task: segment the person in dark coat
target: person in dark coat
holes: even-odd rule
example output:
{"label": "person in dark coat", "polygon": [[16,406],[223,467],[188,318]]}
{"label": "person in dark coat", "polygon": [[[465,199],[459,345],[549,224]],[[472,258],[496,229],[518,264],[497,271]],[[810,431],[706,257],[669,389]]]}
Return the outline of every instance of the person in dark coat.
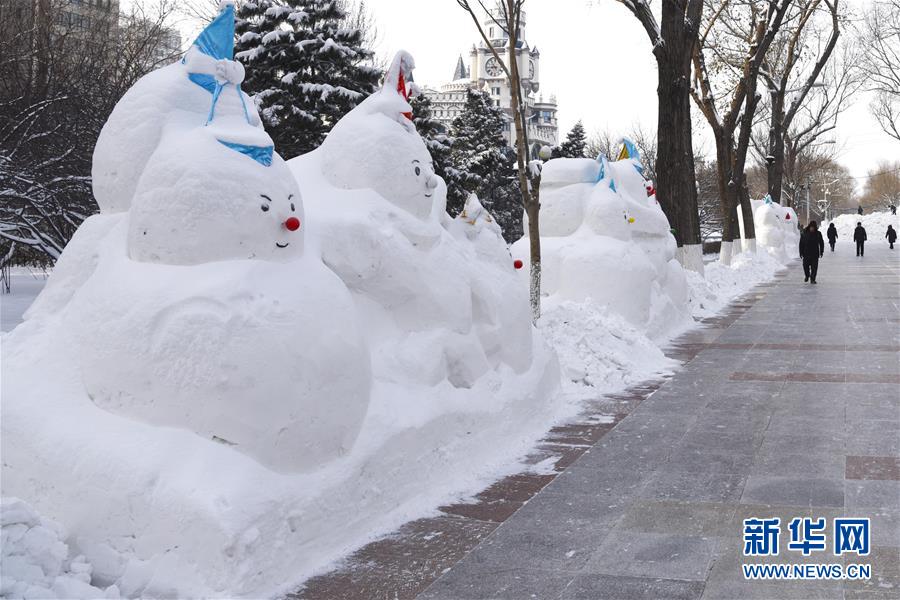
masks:
{"label": "person in dark coat", "polygon": [[836,242],[838,235],[836,228],[833,222],[828,225],[829,226],[827,230],[827,239],[828,237],[830,247],[832,252],[834,251]]}
{"label": "person in dark coat", "polygon": [[867,239],[867,235],[865,230],[861,223],[862,222],[858,222],[854,232],[853,238],[856,243],[857,256],[864,256],[864,244]]}
{"label": "person in dark coat", "polygon": [[803,260],[803,264],[805,280],[815,285],[819,258],[824,255],[824,241],[815,221],[811,221],[801,235],[799,246],[800,255]]}
{"label": "person in dark coat", "polygon": [[890,210],[892,215],[896,215],[897,213],[897,208],[894,204],[890,205]]}
{"label": "person in dark coat", "polygon": [[897,233],[889,223],[885,237],[886,237],[890,245],[890,249],[894,249],[894,244],[897,238]]}
{"label": "person in dark coat", "polygon": [[859,215],[863,215],[863,209],[860,204],[859,206],[858,204],[858,209],[857,211]]}

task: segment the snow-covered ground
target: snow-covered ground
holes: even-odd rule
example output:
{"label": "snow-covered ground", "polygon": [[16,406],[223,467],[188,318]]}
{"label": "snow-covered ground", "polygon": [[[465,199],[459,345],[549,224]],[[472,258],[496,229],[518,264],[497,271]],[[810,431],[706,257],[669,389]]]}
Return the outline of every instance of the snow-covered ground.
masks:
{"label": "snow-covered ground", "polygon": [[[888,211],[868,212],[861,216],[857,214],[843,214],[832,219],[838,232],[838,243],[845,242],[849,244],[853,244],[853,233],[857,223],[861,222],[867,233],[868,244],[877,243],[886,243],[885,235],[888,225],[892,225],[894,229],[900,231],[900,215],[893,215]],[[829,223],[823,223],[821,230],[824,236]]]}
{"label": "snow-covered ground", "polygon": [[24,313],[43,288],[47,280],[48,274],[42,271],[25,268],[13,268],[10,275],[10,294],[0,292],[0,332],[8,332],[21,322]]}

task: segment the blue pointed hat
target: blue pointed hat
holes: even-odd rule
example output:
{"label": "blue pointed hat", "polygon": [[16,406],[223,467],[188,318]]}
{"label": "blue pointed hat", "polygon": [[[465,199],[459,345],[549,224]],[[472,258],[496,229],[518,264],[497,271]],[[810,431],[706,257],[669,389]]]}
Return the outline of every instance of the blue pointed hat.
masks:
{"label": "blue pointed hat", "polygon": [[201,53],[216,59],[232,60],[234,49],[235,17],[233,4],[224,4],[218,16],[204,29],[193,43]]}
{"label": "blue pointed hat", "polygon": [[[235,17],[233,2],[225,0],[219,14],[200,34],[192,44],[199,52],[216,60],[233,60],[234,49]],[[215,107],[223,90],[230,83],[218,81],[212,74],[191,72],[187,75],[191,81],[210,92],[212,96],[210,108],[206,124],[209,125],[213,120],[215,113]],[[219,139],[218,141],[227,147],[251,158],[263,166],[271,166],[274,149],[272,145],[258,146],[250,145]],[[234,86],[240,100],[247,123],[252,124],[239,83]]]}

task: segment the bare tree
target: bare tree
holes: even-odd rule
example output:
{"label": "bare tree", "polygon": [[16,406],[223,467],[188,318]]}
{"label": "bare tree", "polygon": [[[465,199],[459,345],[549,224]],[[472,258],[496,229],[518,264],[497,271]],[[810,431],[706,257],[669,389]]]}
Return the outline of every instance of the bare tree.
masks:
{"label": "bare tree", "polygon": [[[715,142],[723,220],[722,242],[720,257],[724,264],[730,264],[735,239],[738,233],[737,209],[740,208],[749,249],[755,249],[755,232],[745,173],[745,168],[756,111],[760,98],[757,89],[759,72],[771,44],[778,33],[792,0],[708,0],[708,12],[694,48],[694,85],[691,90],[692,97],[712,129]],[[714,86],[731,91],[723,93],[717,92]]]}
{"label": "bare tree", "polygon": [[29,261],[55,261],[80,223],[98,209],[92,195],[90,175],[94,145],[102,126],[120,96],[143,74],[172,59],[177,49],[167,54],[161,45],[163,35],[171,35],[163,26],[172,6],[164,4],[149,12],[138,3],[126,18],[99,5],[81,5],[80,10],[63,1],[39,0],[18,11],[0,8],[0,108],[0,261],[0,265]]}
{"label": "bare tree", "polygon": [[[782,136],[783,165],[781,171],[780,198],[772,197],[788,206],[794,206],[810,175],[825,163],[836,158],[838,145],[829,135],[835,130],[839,116],[851,106],[852,100],[865,83],[864,72],[859,68],[860,48],[856,41],[845,39],[823,70],[818,81],[809,92],[803,104],[793,117],[790,128],[784,130]],[[771,193],[769,179],[771,127],[771,105],[767,102],[760,111],[760,130],[754,133],[753,148],[760,164],[766,167],[767,176],[765,193]]]}
{"label": "bare tree", "polygon": [[679,251],[679,260],[686,267],[702,273],[703,267],[696,185],[694,174],[691,112],[689,90],[692,52],[695,44],[703,10],[703,0],[663,0],[660,25],[656,20],[648,0],[619,0],[639,21],[648,35],[658,68],[658,98],[659,102],[657,136],[656,176],[657,198],[673,229]]}
{"label": "bare tree", "polygon": [[[498,0],[494,9],[488,9],[484,4],[484,0],[476,0],[481,12],[486,13],[508,38],[505,48],[496,48],[482,27],[478,12],[469,0],[455,0],[469,14],[483,42],[502,69],[510,88],[510,107],[515,134],[518,183],[528,221],[528,230],[530,245],[530,298],[533,318],[536,322],[540,316],[541,258],[539,216],[540,160],[529,160],[529,148],[524,97],[516,54],[519,43],[524,0]],[[505,58],[499,54],[505,49],[507,54]]]}
{"label": "bare tree", "polygon": [[900,161],[881,161],[868,173],[862,196],[859,204],[867,208],[884,210],[892,206],[900,206]]}
{"label": "bare tree", "polygon": [[[771,46],[760,72],[766,83],[769,99],[769,126],[766,159],[768,175],[768,193],[774,201],[780,202],[785,169],[785,142],[790,133],[795,118],[806,104],[807,96],[817,83],[821,86],[820,77],[836,46],[840,32],[839,0],[796,0],[786,18],[785,25]],[[827,15],[829,23],[827,30],[817,27],[816,18],[823,9]],[[821,40],[827,35],[826,41]]]}
{"label": "bare tree", "polygon": [[865,46],[867,50],[867,57],[864,63],[869,83],[869,89],[875,92],[875,98],[871,106],[874,116],[885,133],[900,141],[900,0],[874,0],[867,10],[863,25]]}

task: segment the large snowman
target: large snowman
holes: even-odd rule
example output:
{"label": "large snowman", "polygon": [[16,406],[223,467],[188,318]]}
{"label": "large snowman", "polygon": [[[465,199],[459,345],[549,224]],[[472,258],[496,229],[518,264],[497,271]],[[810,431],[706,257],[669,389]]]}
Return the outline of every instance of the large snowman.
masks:
{"label": "large snowman", "polygon": [[[689,323],[686,275],[675,257],[676,245],[667,219],[656,200],[650,183],[643,178],[638,152],[628,139],[622,141],[622,159],[612,162],[602,155],[595,159],[554,159],[543,166],[541,182],[541,220],[542,292],[560,300],[581,302],[588,299],[606,306],[652,336],[664,336]],[[529,242],[526,236],[512,246],[513,256],[529,264]]]}
{"label": "large snowman", "polygon": [[376,377],[432,385],[445,381],[459,388],[469,388],[485,374],[505,364],[521,374],[532,364],[532,335],[526,289],[517,280],[510,256],[497,228],[482,227],[483,220],[451,219],[446,212],[446,185],[434,172],[432,160],[410,117],[411,108],[406,98],[414,64],[411,56],[402,51],[396,55],[385,76],[383,88],[365,100],[336,124],[319,149],[289,162],[305,196],[325,262],[351,289],[368,328]]}
{"label": "large snowman", "polygon": [[764,199],[751,201],[753,213],[756,236],[761,248],[765,249],[767,253],[780,262],[787,263],[796,253],[796,249],[799,242],[799,232],[797,228],[797,215],[791,207],[785,207],[774,201],[767,194]]}
{"label": "large snowman", "polygon": [[[29,317],[61,311],[63,334],[74,337],[84,390],[96,406],[121,416],[160,426],[183,427],[212,442],[230,446],[278,472],[296,472],[316,468],[350,451],[366,413],[370,390],[369,360],[347,288],[305,245],[306,224],[301,191],[239,86],[243,70],[231,61],[234,9],[228,3],[188,52],[186,60],[144,77],[123,97],[102,133],[94,164],[101,214],[86,221],[60,260],[59,269]],[[206,64],[209,72],[196,74]]]}

